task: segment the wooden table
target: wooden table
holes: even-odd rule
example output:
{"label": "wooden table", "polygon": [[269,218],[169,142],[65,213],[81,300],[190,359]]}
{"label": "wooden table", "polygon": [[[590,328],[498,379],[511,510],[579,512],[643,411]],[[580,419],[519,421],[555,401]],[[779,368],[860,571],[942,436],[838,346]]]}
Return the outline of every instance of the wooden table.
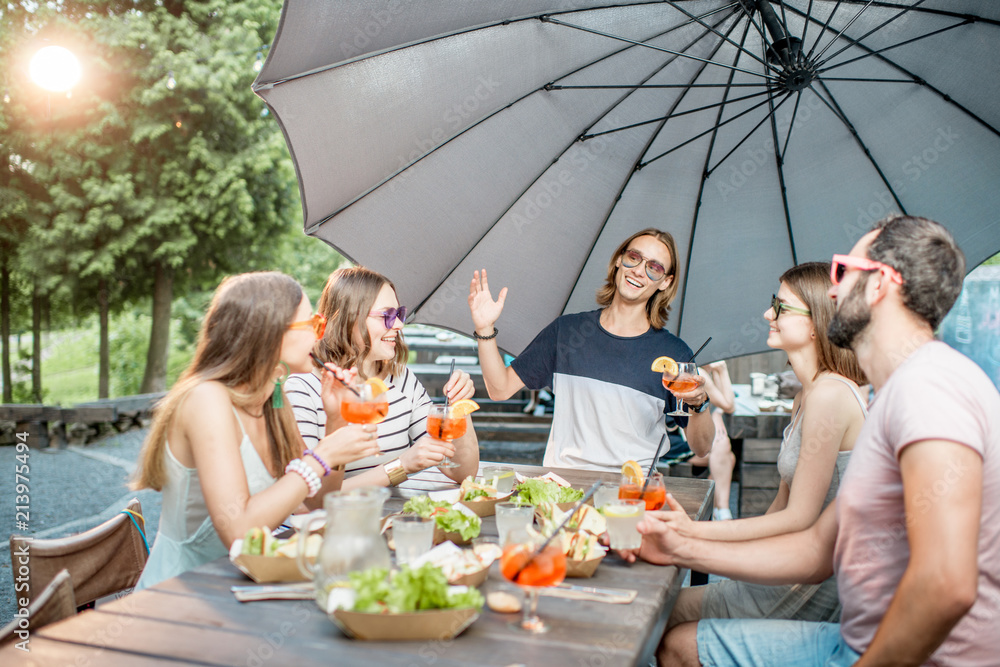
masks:
{"label": "wooden table", "polygon": [[[229,589],[232,585],[252,583],[224,558],[147,589],[31,633],[30,654],[9,645],[0,651],[0,663],[10,665],[138,666],[156,664],[244,665],[251,667],[270,665],[458,666],[479,665],[612,665],[647,664],[657,645],[685,574],[683,570],[640,563],[629,565],[609,553],[592,579],[569,579],[569,583],[638,590],[638,597],[628,606],[541,597],[538,612],[552,628],[548,634],[534,636],[518,633],[507,626],[518,616],[498,614],[485,608],[480,618],[463,634],[450,641],[395,642],[355,641],[344,636],[313,601],[283,601],[237,602]],[[693,518],[707,519],[713,503],[713,484],[710,480],[666,478],[667,487]],[[618,482],[618,474],[556,469],[557,473],[578,487],[587,487],[596,479]],[[494,566],[486,587],[506,586]],[[513,466],[524,474],[537,475],[546,470],[533,466]],[[496,534],[495,522],[490,518],[483,520],[483,534]],[[389,511],[403,503],[399,493],[385,507]]]}

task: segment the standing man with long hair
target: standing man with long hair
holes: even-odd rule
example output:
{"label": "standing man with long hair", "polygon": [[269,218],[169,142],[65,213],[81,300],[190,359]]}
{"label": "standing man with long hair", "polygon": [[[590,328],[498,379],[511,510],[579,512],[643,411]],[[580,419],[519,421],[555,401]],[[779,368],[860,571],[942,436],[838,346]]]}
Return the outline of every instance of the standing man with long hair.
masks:
{"label": "standing man with long hair", "polygon": [[690,417],[671,417],[686,430],[691,449],[700,455],[708,454],[715,434],[703,377],[698,376],[696,388],[688,392],[672,394],[662,385],[661,375],[650,370],[655,358],[665,355],[683,363],[691,359],[692,349],[665,328],[671,303],[677,292],[676,244],[671,234],[649,227],[630,236],[616,249],[609,262],[606,283],[597,291],[598,310],[561,316],[544,329],[507,368],[496,344],[497,326],[508,293],[505,286],[493,300],[485,270],[474,272],[468,299],[478,344],[480,363],[490,398],[504,401],[525,386],[531,389],[552,388],[555,398],[554,418],[544,457],[545,466],[611,471],[620,469],[624,462],[631,459],[648,468],[665,430],[665,414],[675,407],[675,396],[689,406]]}

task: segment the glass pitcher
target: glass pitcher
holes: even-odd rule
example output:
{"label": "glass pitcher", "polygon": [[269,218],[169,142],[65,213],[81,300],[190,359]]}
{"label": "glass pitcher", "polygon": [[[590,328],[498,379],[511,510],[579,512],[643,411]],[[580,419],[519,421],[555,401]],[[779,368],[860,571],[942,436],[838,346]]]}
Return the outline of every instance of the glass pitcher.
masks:
{"label": "glass pitcher", "polygon": [[358,489],[328,493],[324,498],[325,520],[325,532],[319,555],[314,565],[306,561],[304,547],[308,534],[318,521],[323,521],[323,516],[315,516],[299,528],[297,558],[298,568],[315,582],[318,601],[325,596],[332,584],[346,580],[349,572],[374,567],[390,568],[390,558],[388,548],[380,530],[380,520],[384,503],[391,491],[383,487],[363,487]]}

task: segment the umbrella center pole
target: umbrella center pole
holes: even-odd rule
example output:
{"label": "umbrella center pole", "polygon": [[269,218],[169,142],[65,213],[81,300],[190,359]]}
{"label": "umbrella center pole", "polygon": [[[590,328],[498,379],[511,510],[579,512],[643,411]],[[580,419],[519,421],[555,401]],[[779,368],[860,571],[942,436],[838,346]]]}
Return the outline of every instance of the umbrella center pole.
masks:
{"label": "umbrella center pole", "polygon": [[[802,53],[802,39],[788,35],[775,13],[769,0],[753,0],[753,9],[757,10],[772,40],[767,52],[767,58],[770,63],[781,70],[777,84],[791,93],[806,89],[817,77],[815,64],[807,60]],[[752,10],[746,6],[750,0],[744,0],[744,9],[748,12]]]}

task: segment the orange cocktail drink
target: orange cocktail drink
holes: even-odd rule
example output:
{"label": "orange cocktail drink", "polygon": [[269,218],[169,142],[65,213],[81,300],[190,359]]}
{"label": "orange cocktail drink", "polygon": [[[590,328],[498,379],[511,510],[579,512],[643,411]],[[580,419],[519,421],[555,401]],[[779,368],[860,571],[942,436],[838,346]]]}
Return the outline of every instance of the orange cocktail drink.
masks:
{"label": "orange cocktail drink", "polygon": [[427,432],[432,437],[441,440],[450,441],[456,439],[465,435],[467,428],[467,422],[465,416],[453,416],[442,414],[434,414],[433,412],[427,416]]}
{"label": "orange cocktail drink", "polygon": [[618,499],[642,499],[645,503],[645,509],[649,511],[661,509],[666,503],[666,490],[661,473],[654,473],[647,484],[643,483],[637,484],[634,479],[624,476],[619,487]]}
{"label": "orange cocktail drink", "polygon": [[683,375],[675,379],[668,380],[665,376],[662,381],[664,387],[669,390],[680,393],[689,392],[697,388],[699,384],[690,376]]}
{"label": "orange cocktail drink", "polygon": [[340,411],[342,418],[349,423],[358,424],[375,424],[379,423],[385,419],[388,413],[389,407],[388,401],[385,400],[381,401],[376,400],[368,401],[354,401],[346,400],[341,403]]}
{"label": "orange cocktail drink", "polygon": [[550,544],[539,554],[531,558],[536,548],[534,544],[509,544],[505,546],[501,558],[501,574],[507,579],[521,586],[544,587],[557,585],[564,580],[566,572],[566,557],[561,547],[554,543]]}

